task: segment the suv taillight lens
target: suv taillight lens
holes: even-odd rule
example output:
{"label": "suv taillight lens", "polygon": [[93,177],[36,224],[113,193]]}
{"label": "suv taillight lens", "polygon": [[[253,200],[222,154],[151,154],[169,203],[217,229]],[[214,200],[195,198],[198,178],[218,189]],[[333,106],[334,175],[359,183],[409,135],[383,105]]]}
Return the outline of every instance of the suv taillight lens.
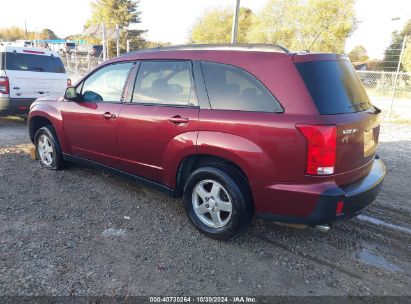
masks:
{"label": "suv taillight lens", "polygon": [[8,77],[0,77],[0,93],[7,94],[9,94],[9,81]]}
{"label": "suv taillight lens", "polygon": [[334,174],[335,170],[336,158],[337,134],[337,128],[333,125],[314,125],[298,124],[297,128],[303,135],[307,141],[308,148],[307,151],[307,158],[306,173],[313,175],[325,175]]}

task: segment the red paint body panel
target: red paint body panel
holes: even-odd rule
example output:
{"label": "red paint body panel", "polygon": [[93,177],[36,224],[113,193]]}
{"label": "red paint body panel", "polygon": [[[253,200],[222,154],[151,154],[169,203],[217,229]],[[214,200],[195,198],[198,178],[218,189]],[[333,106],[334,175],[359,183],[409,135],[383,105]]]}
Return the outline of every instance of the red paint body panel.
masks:
{"label": "red paint body panel", "polygon": [[282,216],[305,217],[310,215],[316,207],[320,195],[325,191],[336,187],[335,183],[331,181],[318,182],[313,184],[306,183],[274,184],[269,184],[253,185],[252,188],[253,196],[255,201],[264,202],[263,204],[259,204],[257,212]]}
{"label": "red paint body panel", "polygon": [[280,181],[289,182],[303,180],[305,172],[305,140],[295,128],[295,121],[299,117],[295,115],[286,115],[279,113],[266,113],[213,110],[201,110],[200,114],[198,148],[198,154],[210,154],[234,160],[244,170],[251,184]]}
{"label": "red paint body panel", "polygon": [[51,101],[43,100],[40,102],[34,102],[31,107],[30,113],[28,119],[29,122],[32,117],[40,117],[49,120],[52,124],[55,130],[58,137],[61,148],[67,150],[68,146],[65,136],[63,126],[63,122],[60,109],[61,103],[58,101]]}
{"label": "red paint body panel", "polygon": [[[125,61],[134,61],[150,59],[176,59],[209,61],[233,65],[246,70],[260,80],[280,102],[284,109],[284,113],[266,113],[203,109],[196,107],[186,107],[152,106],[128,103],[94,103],[59,101],[38,101],[33,104],[29,119],[40,116],[49,119],[56,131],[63,152],[98,162],[163,184],[173,189],[177,187],[177,172],[184,158],[195,155],[210,155],[226,159],[236,164],[244,173],[249,181],[256,212],[281,216],[306,217],[313,212],[322,193],[331,189],[353,183],[370,173],[375,155],[375,150],[364,156],[364,131],[372,129],[377,142],[379,127],[378,116],[366,112],[338,115],[320,115],[294,63],[318,60],[339,60],[346,56],[330,54],[295,54],[249,51],[245,52],[222,50],[181,50],[143,52],[113,59],[104,64]],[[324,124],[337,125],[337,149],[335,174],[327,176],[311,176],[306,174],[307,143],[304,137],[296,128],[296,124]],[[187,123],[174,123],[169,120],[174,117],[187,118]],[[115,118],[105,120],[102,116],[106,111],[115,114]],[[356,134],[343,135],[343,131],[348,128],[358,130]]]}
{"label": "red paint body panel", "polygon": [[[163,182],[169,186],[175,186],[175,172],[164,171],[164,168],[170,168],[170,162],[178,162],[179,155],[175,152],[180,150],[181,155],[180,159],[186,155],[196,153],[196,139],[198,128],[198,108],[189,108],[157,106],[129,104],[123,106],[119,115],[117,140],[119,163],[119,168],[124,171],[150,179]],[[177,116],[188,119],[188,123],[176,124],[168,120]],[[173,164],[171,168],[175,168]]]}
{"label": "red paint body panel", "polygon": [[64,131],[65,137],[69,147],[67,151],[62,151],[101,163],[108,166],[115,167],[119,165],[117,158],[117,128],[118,122],[117,118],[111,119],[105,119],[103,116],[104,113],[109,112],[117,117],[122,106],[122,103],[104,103],[82,102],[61,102],[62,107],[61,110],[63,119]]}

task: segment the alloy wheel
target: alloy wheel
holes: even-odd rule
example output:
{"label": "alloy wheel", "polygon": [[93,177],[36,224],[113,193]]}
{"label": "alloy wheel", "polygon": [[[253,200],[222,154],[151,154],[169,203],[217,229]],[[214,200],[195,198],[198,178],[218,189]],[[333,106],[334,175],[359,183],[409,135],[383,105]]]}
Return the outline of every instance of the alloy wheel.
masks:
{"label": "alloy wheel", "polygon": [[43,135],[40,136],[38,140],[37,147],[38,154],[40,158],[41,163],[45,165],[46,166],[51,166],[51,165],[53,161],[53,156],[54,150],[53,152],[53,147],[50,140],[47,136],[43,134]]}
{"label": "alloy wheel", "polygon": [[226,225],[229,221],[231,217],[233,209],[232,200],[226,189],[217,181],[208,179],[201,181],[194,187],[192,195],[192,202],[194,211],[197,216],[203,223],[212,228],[220,228]]}

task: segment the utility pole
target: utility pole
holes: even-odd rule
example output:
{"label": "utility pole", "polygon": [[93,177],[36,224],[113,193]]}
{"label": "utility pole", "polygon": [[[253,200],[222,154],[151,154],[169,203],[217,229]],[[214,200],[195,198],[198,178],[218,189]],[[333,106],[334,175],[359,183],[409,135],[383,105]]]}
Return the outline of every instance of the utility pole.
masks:
{"label": "utility pole", "polygon": [[25,21],[25,38],[28,39],[27,23],[27,22],[26,18]]}
{"label": "utility pole", "polygon": [[120,25],[116,24],[116,43],[117,57],[121,56],[120,55],[120,33],[119,26]]}
{"label": "utility pole", "polygon": [[130,41],[131,40],[127,39],[127,53],[131,52],[130,51]]}
{"label": "utility pole", "polygon": [[107,51],[106,38],[106,34],[105,25],[106,24],[102,23],[102,37],[103,53],[103,61],[106,61],[107,59]]}
{"label": "utility pole", "polygon": [[388,114],[388,121],[390,121],[392,112],[393,103],[397,86],[400,68],[402,60],[403,54],[408,36],[406,35],[405,34],[403,41],[400,55],[395,76],[393,88],[391,98],[390,106]]}
{"label": "utility pole", "polygon": [[231,44],[236,44],[237,42],[238,23],[239,14],[240,10],[240,0],[236,0],[236,5],[233,17],[232,31]]}

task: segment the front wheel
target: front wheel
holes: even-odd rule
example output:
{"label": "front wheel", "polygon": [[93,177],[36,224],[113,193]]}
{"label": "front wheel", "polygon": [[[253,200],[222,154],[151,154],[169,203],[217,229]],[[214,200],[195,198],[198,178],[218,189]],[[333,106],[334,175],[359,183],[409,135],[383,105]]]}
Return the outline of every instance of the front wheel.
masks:
{"label": "front wheel", "polygon": [[243,232],[248,226],[251,221],[253,213],[252,203],[248,185],[243,176],[233,168],[227,167],[202,167],[192,173],[187,182],[184,191],[184,203],[186,211],[193,225],[201,232],[211,237],[224,240],[229,239]]}
{"label": "front wheel", "polygon": [[47,169],[56,170],[62,169],[64,165],[64,162],[59,144],[53,128],[52,126],[46,126],[41,128],[37,131],[35,135],[34,142],[36,150],[37,157],[39,160],[41,165]]}

